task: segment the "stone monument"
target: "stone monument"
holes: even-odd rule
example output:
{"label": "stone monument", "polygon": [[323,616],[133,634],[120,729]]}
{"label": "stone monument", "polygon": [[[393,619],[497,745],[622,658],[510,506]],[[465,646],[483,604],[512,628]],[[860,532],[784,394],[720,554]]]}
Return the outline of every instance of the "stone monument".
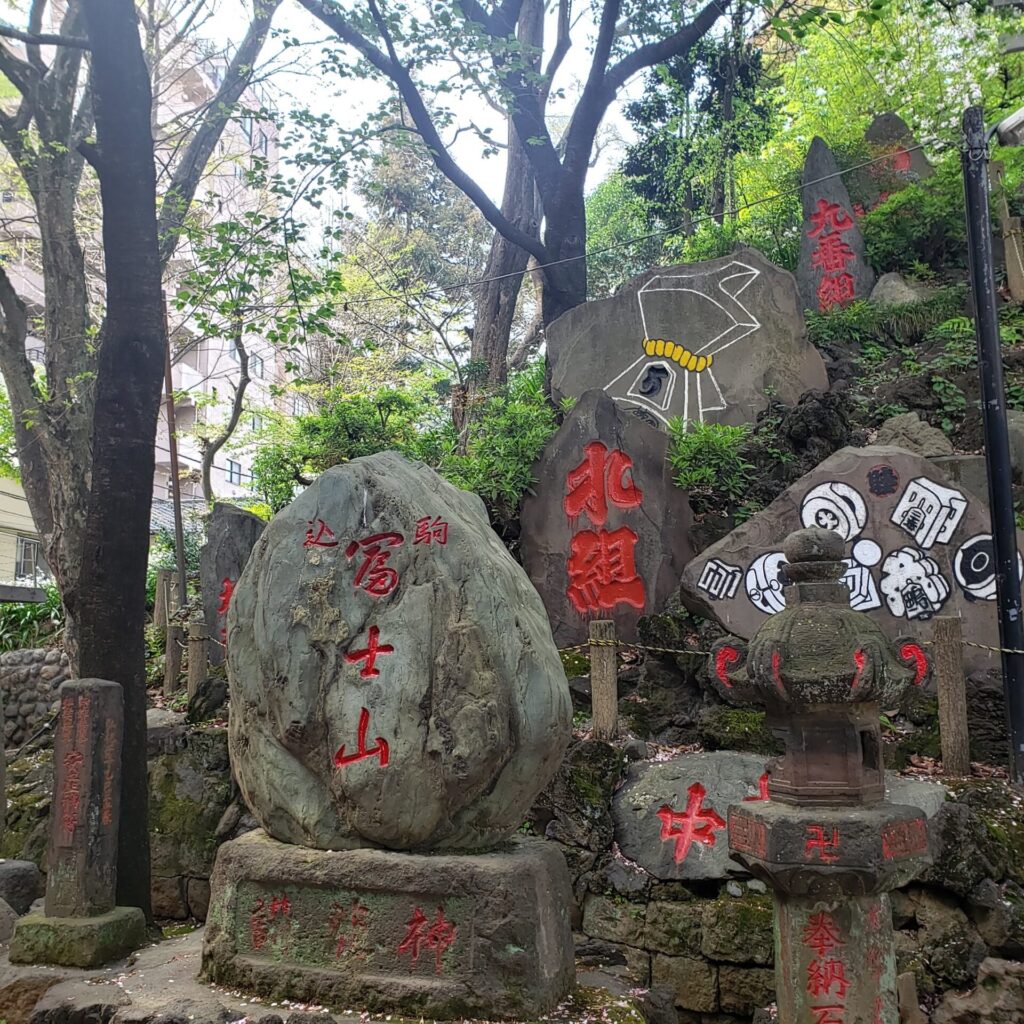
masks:
{"label": "stone monument", "polygon": [[10,960],[16,963],[46,963],[91,968],[126,955],[146,941],[145,917],[140,909],[115,906],[120,788],[119,780],[123,724],[122,691],[118,683],[92,679],[65,682],[60,689],[60,712],[54,744],[55,785],[51,809],[45,913],[19,918],[11,941]]}
{"label": "stone monument", "polygon": [[208,645],[209,659],[212,665],[223,663],[227,637],[226,628],[227,614],[233,591],[250,554],[267,524],[257,516],[236,506],[218,502],[214,507],[207,524],[207,540],[200,552],[200,575],[204,617],[210,636],[215,642]]}
{"label": "stone monument", "polygon": [[588,391],[574,406],[532,470],[537,484],[522,506],[522,563],[544,602],[557,645],[568,646],[587,639],[589,619],[613,618],[619,640],[635,640],[638,618],[659,611],[677,587],[679,578],[692,553],[688,533],[692,520],[687,493],[673,485],[671,468],[666,460],[667,435],[634,416],[601,391]]}
{"label": "stone monument", "polygon": [[879,707],[890,707],[928,671],[923,648],[909,640],[892,645],[869,617],[850,608],[844,583],[843,540],[834,532],[814,527],[791,534],[784,544],[787,608],[763,624],[749,644],[727,637],[713,646],[709,671],[718,692],[729,702],[763,704],[774,732],[785,742],[785,754],[769,765],[767,800],[734,804],[728,809],[730,853],[774,889],[776,910],[776,994],[780,1024],[899,1024],[893,922],[888,893],[913,878],[930,862],[927,821],[920,808],[886,802]]}
{"label": "stone monument", "polygon": [[[985,501],[945,476],[933,461],[896,446],[879,445],[839,450],[791,486],[771,504],[692,560],[684,570],[681,591],[684,602],[698,614],[716,620],[732,633],[750,638],[766,619],[787,606],[779,570],[785,559],[776,539],[802,527],[819,526],[833,531],[844,540],[844,582],[852,609],[868,613],[891,639],[905,633],[930,641],[933,618],[937,614],[958,614],[963,620],[965,635],[975,642],[997,647],[999,642],[995,602],[995,571],[989,514]],[[983,672],[998,665],[998,658],[979,646],[965,648],[965,663],[971,671]]]}
{"label": "stone monument", "polygon": [[546,331],[552,395],[557,404],[565,397],[580,398],[589,390],[601,390],[652,426],[663,428],[671,417],[736,425],[754,422],[773,394],[791,406],[807,389],[827,390],[829,385],[822,357],[804,336],[802,309],[793,275],[769,262],[758,250],[741,246],[728,256],[696,264],[652,269],[625,284],[614,296],[578,306],[557,319]]}
{"label": "stone monument", "polygon": [[801,231],[801,246],[797,272],[797,280],[804,308],[820,312],[869,296],[876,277],[865,259],[864,241],[854,215],[854,209],[833,153],[820,137],[814,137],[804,164],[801,192],[804,222]]}
{"label": "stone monument", "polygon": [[220,847],[215,867],[202,964],[207,979],[285,998],[425,1017],[536,1015],[556,1006],[573,982],[569,878],[561,853],[548,843],[510,838],[559,764],[570,735],[571,710],[567,684],[541,601],[489,525],[481,500],[446,483],[428,468],[389,451],[331,469],[268,524],[235,588],[229,615],[230,750],[237,782],[262,829]]}

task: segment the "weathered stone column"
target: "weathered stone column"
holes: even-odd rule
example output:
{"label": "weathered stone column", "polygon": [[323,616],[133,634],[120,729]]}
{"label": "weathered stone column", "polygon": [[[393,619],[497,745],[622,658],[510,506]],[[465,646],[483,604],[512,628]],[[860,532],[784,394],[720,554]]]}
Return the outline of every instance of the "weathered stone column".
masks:
{"label": "weathered stone column", "polygon": [[127,954],[145,941],[145,922],[141,909],[115,907],[120,784],[119,774],[123,727],[122,694],[120,684],[94,679],[65,682],[61,687],[60,717],[55,737],[54,759],[55,783],[51,806],[45,915],[30,915],[19,920],[11,944],[11,962],[41,962],[83,967],[95,966]]}
{"label": "weathered stone column", "polygon": [[890,644],[869,616],[849,608],[849,590],[841,582],[843,541],[838,534],[815,528],[792,534],[785,543],[785,609],[768,619],[748,644],[729,638],[718,642],[712,652],[711,673],[718,691],[730,702],[763,704],[773,732],[785,742],[785,754],[769,765],[768,801],[729,807],[729,844],[734,856],[774,888],[776,907],[776,982],[779,1024],[898,1024],[894,939],[888,892],[909,880],[928,863],[928,836],[924,812],[914,807],[886,803],[878,704],[890,706],[925,678],[928,663],[920,645],[908,640]]}

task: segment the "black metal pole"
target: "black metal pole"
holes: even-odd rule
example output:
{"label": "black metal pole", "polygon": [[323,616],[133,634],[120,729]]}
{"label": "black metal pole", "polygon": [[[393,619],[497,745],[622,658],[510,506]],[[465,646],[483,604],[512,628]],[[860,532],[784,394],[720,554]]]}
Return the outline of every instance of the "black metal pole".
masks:
{"label": "black metal pole", "polygon": [[1022,615],[1009,443],[1005,407],[1005,392],[994,279],[989,205],[988,144],[982,108],[970,107],[963,115],[964,146],[962,156],[965,191],[968,250],[971,284],[974,301],[990,511],[996,563],[997,600],[1005,697],[1010,743],[1010,769],[1013,780],[1024,781],[1024,621]]}

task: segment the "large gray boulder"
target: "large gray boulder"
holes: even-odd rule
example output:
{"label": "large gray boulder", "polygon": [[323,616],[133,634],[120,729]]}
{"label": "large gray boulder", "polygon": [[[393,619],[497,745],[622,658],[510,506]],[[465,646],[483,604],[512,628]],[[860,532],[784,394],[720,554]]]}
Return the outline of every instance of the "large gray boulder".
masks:
{"label": "large gray boulder", "polygon": [[226,640],[226,617],[232,594],[253,547],[266,526],[264,521],[250,512],[230,504],[216,503],[207,525],[207,540],[200,553],[200,574],[204,616],[210,635],[216,642],[208,645],[211,663],[220,664],[224,659],[224,644]]}
{"label": "large gray boulder", "polygon": [[275,839],[325,850],[377,845],[397,850],[480,849],[512,834],[557,768],[570,736],[571,705],[565,677],[539,595],[491,529],[481,500],[450,485],[425,466],[389,451],[333,468],[272,520],[255,548],[236,588],[229,613],[230,749],[239,785],[256,818]]}
{"label": "large gray boulder", "polygon": [[612,297],[579,305],[556,320],[545,330],[553,399],[580,398],[587,390],[601,390],[653,426],[663,428],[670,417],[737,425],[754,422],[773,394],[790,406],[807,390],[828,390],[828,381],[822,357],[805,338],[803,318],[794,277],[751,248],[739,246],[732,255],[704,262],[653,269],[633,279]]}

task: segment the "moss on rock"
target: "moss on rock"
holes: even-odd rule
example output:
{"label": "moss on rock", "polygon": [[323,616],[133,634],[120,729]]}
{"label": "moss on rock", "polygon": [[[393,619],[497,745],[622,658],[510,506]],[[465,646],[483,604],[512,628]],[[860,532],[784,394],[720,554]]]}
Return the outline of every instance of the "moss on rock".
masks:
{"label": "moss on rock", "polygon": [[736,750],[768,755],[775,755],[782,752],[781,745],[768,729],[763,712],[744,708],[733,708],[722,706],[713,706],[702,711],[699,722],[700,735],[706,747],[711,750]]}

